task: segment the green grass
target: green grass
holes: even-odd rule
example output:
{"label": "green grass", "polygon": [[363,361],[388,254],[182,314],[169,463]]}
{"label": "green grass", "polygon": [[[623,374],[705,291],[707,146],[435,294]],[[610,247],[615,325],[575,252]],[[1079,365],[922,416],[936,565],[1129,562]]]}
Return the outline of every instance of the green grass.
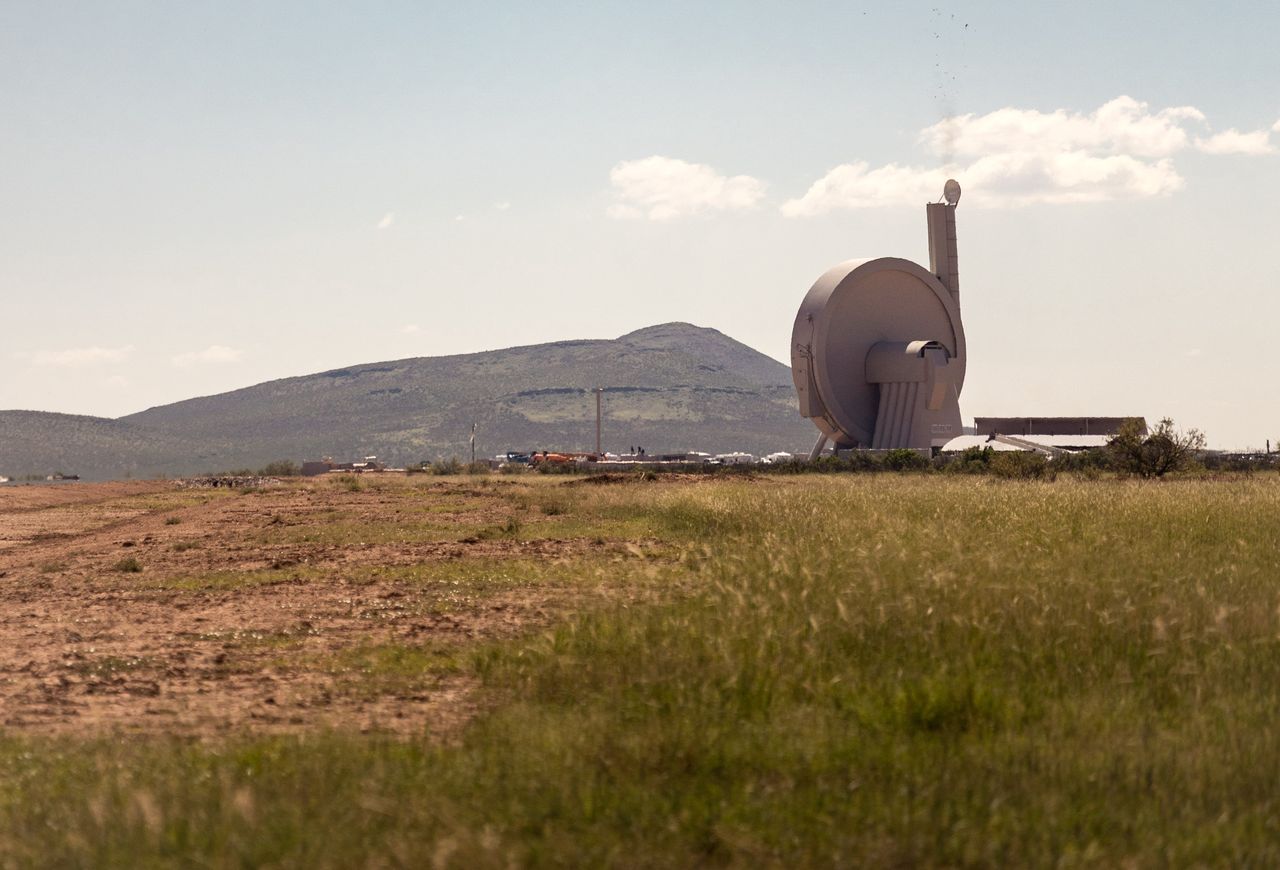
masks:
{"label": "green grass", "polygon": [[338,677],[334,692],[373,698],[388,694],[400,697],[412,694],[425,694],[436,685],[440,676],[462,672],[465,661],[456,644],[441,643],[419,646],[396,643],[359,644],[332,656],[326,656],[310,663],[313,668]]}
{"label": "green grass", "polygon": [[0,744],[0,863],[59,865],[366,866],[685,866],[695,864],[798,866],[1275,866],[1280,856],[1280,480],[1083,482],[876,476],[565,489],[540,495],[560,505],[548,522],[573,521],[586,531],[622,521],[656,530],[680,555],[656,584],[641,570],[630,581],[646,591],[522,640],[461,650],[362,647],[326,665],[398,689],[440,669],[476,675],[485,711],[451,744],[340,732],[271,738],[235,736],[213,742],[12,738]]}
{"label": "green grass", "polygon": [[[218,570],[189,574],[155,575],[144,584],[148,588],[182,591],[221,591],[284,583],[297,584],[337,582],[358,587],[380,582],[404,586],[420,598],[424,611],[440,612],[462,604],[474,603],[494,594],[515,589],[583,587],[608,583],[608,574],[615,573],[620,553],[580,556],[572,561],[513,557],[475,557],[466,559],[431,561],[396,566],[362,565],[335,567],[302,565],[244,570]],[[625,558],[658,556],[658,550],[633,548],[625,552]],[[55,565],[49,571],[63,570],[65,566]],[[632,577],[626,581],[635,585]]]}

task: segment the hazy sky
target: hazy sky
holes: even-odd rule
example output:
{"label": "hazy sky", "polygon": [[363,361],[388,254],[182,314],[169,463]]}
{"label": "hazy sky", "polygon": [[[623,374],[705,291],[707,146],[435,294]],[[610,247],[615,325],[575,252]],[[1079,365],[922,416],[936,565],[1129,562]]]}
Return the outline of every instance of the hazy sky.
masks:
{"label": "hazy sky", "polygon": [[606,337],[675,319],[713,327],[785,361],[794,312],[812,281],[845,258],[894,255],[927,262],[923,205],[952,173],[965,187],[957,218],[969,361],[963,415],[1143,414],[1205,429],[1213,446],[1257,445],[1280,436],[1280,281],[1271,265],[1280,229],[1280,4],[1266,2],[750,3],[72,3],[0,1],[0,406],[117,416],[171,401],[358,362],[466,352],[569,338]]}

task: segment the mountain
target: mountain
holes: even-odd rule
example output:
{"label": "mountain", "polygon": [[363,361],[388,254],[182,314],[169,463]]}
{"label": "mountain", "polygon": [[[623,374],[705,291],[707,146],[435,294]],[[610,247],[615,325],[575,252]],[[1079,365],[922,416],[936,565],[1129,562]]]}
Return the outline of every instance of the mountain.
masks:
{"label": "mountain", "polygon": [[15,477],[35,474],[42,477],[56,472],[73,473],[92,478],[147,477],[170,473],[170,469],[186,467],[194,448],[184,439],[144,430],[121,421],[105,418],[34,411],[0,411],[0,475]]}
{"label": "mountain", "polygon": [[613,340],[566,341],[471,354],[377,362],[269,382],[222,394],[186,400],[113,420],[27,412],[0,412],[0,474],[51,471],[54,457],[60,469],[92,477],[196,472],[216,468],[255,467],[279,458],[355,457],[374,454],[393,464],[449,456],[469,457],[468,437],[475,422],[479,456],[512,450],[550,449],[583,450],[594,448],[595,386],[604,388],[604,448],[616,451],[640,444],[651,454],[685,450],[762,452],[805,449],[813,439],[813,425],[799,416],[788,367],[715,330],[678,322],[645,328]]}

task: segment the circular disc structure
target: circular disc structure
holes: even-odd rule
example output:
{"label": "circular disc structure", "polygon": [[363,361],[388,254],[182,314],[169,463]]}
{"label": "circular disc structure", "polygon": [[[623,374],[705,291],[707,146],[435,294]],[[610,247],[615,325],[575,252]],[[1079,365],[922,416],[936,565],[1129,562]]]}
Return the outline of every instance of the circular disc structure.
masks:
{"label": "circular disc structure", "polygon": [[897,258],[881,258],[868,261],[847,261],[825,272],[809,290],[796,316],[792,339],[792,370],[803,414],[840,447],[871,446],[880,404],[880,386],[868,378],[867,359],[874,345],[889,342],[935,342],[947,350],[957,396],[963,383],[966,349],[958,302],[938,277],[916,263]]}

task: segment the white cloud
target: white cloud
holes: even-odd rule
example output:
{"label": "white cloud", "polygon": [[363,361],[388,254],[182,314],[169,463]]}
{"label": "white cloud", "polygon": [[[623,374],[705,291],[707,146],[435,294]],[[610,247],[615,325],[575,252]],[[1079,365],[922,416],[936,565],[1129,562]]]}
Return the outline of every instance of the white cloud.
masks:
{"label": "white cloud", "polygon": [[387,212],[379,221],[376,226],[380,230],[386,229],[392,226],[395,220],[395,212]]}
{"label": "white cloud", "polygon": [[900,203],[905,199],[924,201],[937,198],[948,175],[948,169],[923,170],[891,164],[872,170],[866,161],[837,166],[813,184],[804,196],[784,203],[781,210],[786,217],[812,216],[837,208],[858,208]]}
{"label": "white cloud", "polygon": [[36,366],[65,367],[82,367],[123,361],[133,354],[135,348],[131,345],[115,347],[92,346],[54,351],[38,351],[30,355],[30,361]]}
{"label": "white cloud", "polygon": [[173,364],[180,367],[188,367],[196,365],[233,363],[239,361],[243,354],[240,350],[220,345],[212,345],[201,351],[186,352],[172,357]]}
{"label": "white cloud", "polygon": [[1123,153],[1145,158],[1165,157],[1185,148],[1191,140],[1185,126],[1189,122],[1202,122],[1206,116],[1199,110],[1188,106],[1168,108],[1152,113],[1147,104],[1123,95],[1106,103],[1090,114],[1069,113],[1063,109],[1047,113],[1032,109],[1003,108],[984,115],[965,114],[949,118],[923,130],[919,140],[942,157],[975,157],[1001,152],[1049,152],[1082,150],[1093,153]]}
{"label": "white cloud", "polygon": [[945,178],[956,177],[969,193],[967,202],[992,207],[1015,207],[1038,203],[1078,203],[1168,196],[1185,186],[1172,158],[1191,147],[1213,154],[1262,154],[1272,151],[1267,130],[1248,133],[1229,130],[1203,137],[1193,134],[1206,129],[1205,114],[1195,107],[1181,106],[1152,111],[1148,104],[1123,95],[1089,113],[1003,108],[983,115],[967,114],[949,118],[922,130],[918,141],[939,159],[934,168],[892,164],[873,169],[865,161],[839,165],[815,182],[803,196],[785,202],[780,209],[786,217],[808,217],[843,208],[851,209],[938,199]]}
{"label": "white cloud", "polygon": [[983,202],[997,205],[1018,206],[1036,203],[1072,203],[1144,198],[1168,195],[1180,189],[1185,184],[1169,158],[1149,162],[1127,154],[1098,155],[1084,150],[1046,154],[1031,152],[1000,154],[985,157],[954,173],[969,178],[971,186]]}
{"label": "white cloud", "polygon": [[1056,153],[1018,152],[988,155],[967,165],[953,164],[936,169],[906,167],[893,164],[869,171],[867,163],[847,164],[836,167],[812,185],[803,196],[784,203],[781,210],[785,217],[810,217],[841,208],[860,208],[939,199],[946,178],[959,178],[971,197],[986,206],[1018,207],[1037,203],[1066,204],[1142,198],[1171,194],[1185,184],[1169,159],[1147,162],[1129,155],[1097,155],[1082,151]]}
{"label": "white cloud", "polygon": [[656,155],[644,159],[620,162],[610,171],[610,180],[618,201],[608,209],[609,216],[616,218],[646,217],[651,220],[664,220],[712,211],[754,208],[764,196],[765,184],[757,179],[743,175],[729,177],[706,165]]}
{"label": "white cloud", "polygon": [[500,211],[505,211],[509,209],[511,205],[509,201],[502,201],[495,203],[494,208]]}
{"label": "white cloud", "polygon": [[420,332],[420,327],[415,324],[406,324],[400,328],[399,333],[408,335]]}
{"label": "white cloud", "polygon": [[1198,139],[1196,145],[1199,150],[1209,154],[1218,155],[1236,154],[1257,155],[1270,153],[1275,150],[1270,142],[1270,130],[1264,130],[1242,133],[1233,128],[1206,138]]}
{"label": "white cloud", "polygon": [[465,215],[461,214],[457,214],[454,218],[454,222],[462,222],[466,220]]}
{"label": "white cloud", "polygon": [[1275,132],[1280,132],[1280,119],[1274,124],[1273,124],[1271,129]]}

